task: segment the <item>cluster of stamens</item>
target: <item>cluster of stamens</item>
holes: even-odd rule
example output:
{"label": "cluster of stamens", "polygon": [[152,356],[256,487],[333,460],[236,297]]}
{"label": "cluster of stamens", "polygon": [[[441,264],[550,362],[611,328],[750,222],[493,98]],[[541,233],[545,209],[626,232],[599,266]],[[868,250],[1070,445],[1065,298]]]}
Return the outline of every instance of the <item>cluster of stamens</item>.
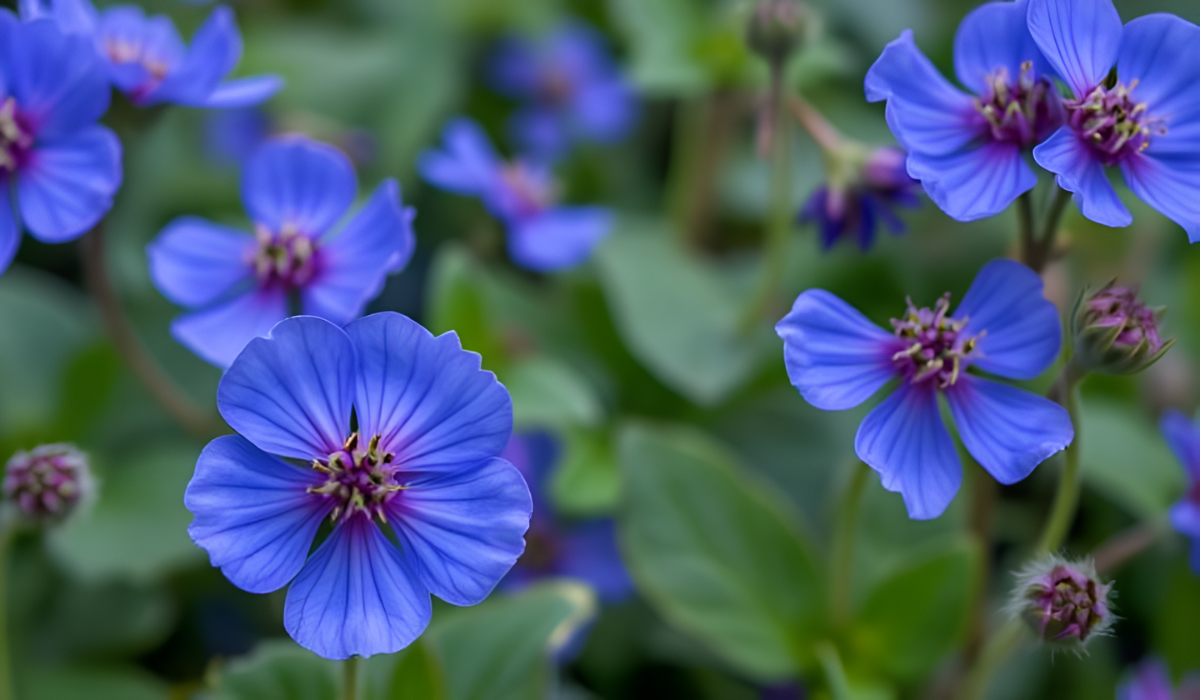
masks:
{"label": "cluster of stamens", "polygon": [[363,448],[356,431],[345,442],[342,450],[332,454],[324,461],[314,460],[312,468],[328,476],[324,485],[307,489],[309,493],[326,495],[336,500],[336,504],[331,514],[331,520],[346,519],[359,512],[387,523],[384,507],[395,495],[407,487],[395,483],[394,453],[380,451],[380,436],[375,434]]}
{"label": "cluster of stamens", "polygon": [[278,233],[273,233],[261,225],[256,227],[255,233],[258,244],[251,261],[260,285],[265,287],[277,284],[289,289],[295,289],[303,286],[311,280],[316,271],[316,246],[311,238],[299,232],[295,225],[285,224]]}
{"label": "cluster of stamens", "polygon": [[1152,135],[1165,135],[1167,131],[1164,120],[1150,117],[1147,113],[1147,104],[1135,102],[1131,95],[1139,82],[1135,79],[1127,86],[1122,83],[1098,86],[1084,98],[1065,102],[1070,126],[1101,158],[1105,165],[1117,164],[1132,154],[1142,151],[1149,147]]}
{"label": "cluster of stamens", "polygon": [[1035,77],[1031,60],[1021,64],[1021,70],[1014,84],[1007,68],[1002,67],[986,79],[986,88],[984,94],[974,100],[975,109],[983,116],[992,139],[1003,142],[1016,143],[1023,147],[1032,146],[1063,124],[1062,109],[1056,92],[1048,80]]}
{"label": "cluster of stamens", "polygon": [[103,44],[109,59],[114,63],[121,65],[135,63],[141,65],[150,75],[155,83],[161,82],[166,76],[170,69],[169,65],[165,62],[147,54],[141,44],[115,39],[110,39]]}
{"label": "cluster of stamens", "polygon": [[955,384],[961,372],[969,363],[980,336],[968,336],[961,333],[967,322],[967,318],[957,319],[949,317],[950,297],[949,292],[937,301],[933,309],[927,308],[917,309],[911,299],[907,300],[907,311],[903,318],[891,320],[896,336],[906,342],[905,348],[895,353],[891,359],[906,381],[914,384],[929,380],[936,382],[937,388],[944,389]]}
{"label": "cluster of stamens", "polygon": [[1110,614],[1107,605],[1107,596],[1112,584],[1100,584],[1092,576],[1068,566],[1058,565],[1031,585],[1027,595],[1033,605],[1036,620],[1040,625],[1043,639],[1064,641],[1069,640],[1084,642],[1107,622]]}
{"label": "cluster of stamens", "polygon": [[553,205],[557,196],[555,185],[553,181],[518,161],[504,166],[501,171],[501,179],[508,192],[513,216],[526,217],[538,214]]}
{"label": "cluster of stamens", "polygon": [[22,121],[17,112],[15,98],[7,97],[0,106],[0,171],[13,172],[22,164],[33,144],[33,137],[29,130],[22,125]]}

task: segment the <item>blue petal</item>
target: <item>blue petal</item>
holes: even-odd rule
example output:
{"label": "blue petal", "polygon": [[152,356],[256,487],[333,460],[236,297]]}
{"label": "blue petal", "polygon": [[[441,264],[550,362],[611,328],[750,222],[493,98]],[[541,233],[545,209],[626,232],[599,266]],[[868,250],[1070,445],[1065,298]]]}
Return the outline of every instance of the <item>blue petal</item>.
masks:
{"label": "blue petal", "polygon": [[6,178],[0,176],[0,275],[6,270],[11,263],[19,247],[20,241],[20,231],[12,205],[11,187]]}
{"label": "blue petal", "polygon": [[637,103],[636,94],[628,83],[618,75],[610,78],[586,82],[576,91],[572,104],[572,113],[576,126],[583,137],[600,144],[613,143],[624,138],[633,126],[637,116]]}
{"label": "blue petal", "polygon": [[1033,156],[1037,163],[1047,170],[1056,174],[1056,182],[1061,188],[1074,193],[1074,200],[1085,217],[1100,224],[1113,227],[1127,226],[1133,222],[1132,215],[1118,197],[1107,177],[1105,167],[1088,145],[1080,140],[1070,128],[1064,127],[1034,149]]}
{"label": "blue petal", "polygon": [[1035,41],[1057,73],[1080,98],[1102,83],[1116,61],[1122,35],[1122,21],[1111,0],[1030,0],[1028,12],[1028,27]]}
{"label": "blue petal", "polygon": [[20,0],[18,4],[21,18],[27,21],[38,19],[52,19],[64,34],[90,36],[94,34],[99,20],[97,12],[88,0]]}
{"label": "blue petal", "polygon": [[1156,658],[1149,658],[1139,663],[1135,671],[1135,675],[1117,688],[1116,695],[1116,700],[1173,700],[1173,691],[1169,672],[1164,663]]}
{"label": "blue petal", "polygon": [[29,162],[19,171],[17,191],[22,220],[29,231],[38,239],[52,243],[59,243],[76,238],[94,226],[109,210],[122,181],[121,146],[114,133],[105,127],[94,125],[68,136],[40,143],[33,150]]}
{"label": "blue petal", "polygon": [[234,69],[242,54],[242,42],[231,10],[226,7],[217,7],[194,35],[185,58],[166,77],[145,103],[171,102],[191,106],[206,106],[208,100],[224,77]]}
{"label": "blue petal", "polygon": [[541,67],[538,55],[531,41],[523,37],[507,37],[497,43],[485,64],[485,78],[489,86],[498,93],[512,98],[525,98],[533,96],[538,88],[541,76]]}
{"label": "blue petal", "polygon": [[1196,60],[1195,47],[1200,44],[1200,28],[1173,15],[1153,14],[1134,19],[1124,28],[1118,62],[1118,72],[1121,80],[1127,84],[1138,81],[1132,95],[1135,101],[1147,104],[1147,117],[1163,121],[1167,133],[1152,135],[1145,155],[1162,158],[1193,158],[1200,149],[1200,61]]}
{"label": "blue petal", "polygon": [[571,145],[571,136],[566,116],[561,110],[551,109],[537,103],[514,113],[508,123],[508,130],[514,142],[518,144],[522,152],[534,155],[541,162],[553,162],[565,156]]}
{"label": "blue petal", "polygon": [[214,306],[178,317],[171,324],[172,336],[202,359],[221,368],[228,368],[252,339],[264,336],[278,323],[287,317],[287,295],[283,289],[253,289]]}
{"label": "blue petal", "polygon": [[355,406],[361,433],[365,436],[380,435],[382,449],[396,454],[395,463],[408,472],[453,473],[472,468],[504,450],[512,431],[511,399],[506,389],[496,380],[495,375],[480,368],[480,355],[462,350],[456,333],[449,332],[436,338],[419,324],[399,314],[390,312],[369,315],[345,327],[357,350],[361,368]]}
{"label": "blue petal", "polygon": [[1200,151],[1189,154],[1169,155],[1160,157],[1148,151],[1133,154],[1121,163],[1121,170],[1131,191],[1162,214],[1182,227],[1192,243],[1200,241]]}
{"label": "blue petal", "polygon": [[[1194,574],[1200,575],[1200,538],[1193,538],[1190,544],[1189,553],[1189,564],[1191,569]],[[1200,688],[1194,687],[1189,689],[1193,694],[1200,693]],[[1188,700],[1195,700],[1196,695],[1192,695]],[[1200,681],[1194,681],[1195,685],[1200,685]],[[1179,700],[1185,700],[1182,696]]]}
{"label": "blue petal", "polygon": [[229,81],[218,85],[215,90],[204,99],[202,107],[222,109],[248,107],[257,105],[267,100],[284,87],[285,82],[281,77],[274,75],[261,75]]}
{"label": "blue petal", "polygon": [[324,459],[341,448],[349,433],[355,381],[358,371],[354,345],[341,329],[325,320],[301,315],[279,322],[266,338],[252,339],[223,377],[218,388],[217,401],[220,414],[234,430],[268,453],[305,460]]}
{"label": "blue petal", "polygon": [[1002,484],[1013,484],[1025,478],[1048,457],[1066,448],[1074,438],[1074,430],[1069,416],[1063,407],[1043,397],[1021,389],[967,375],[960,375],[957,382],[945,391],[954,420],[964,445],[981,466]]}
{"label": "blue petal", "polygon": [[933,200],[946,214],[959,221],[970,221],[993,216],[1005,210],[1016,198],[1036,186],[1037,178],[1022,156],[1019,146],[1013,143],[991,142],[973,149],[945,155],[932,155],[921,152],[910,152],[907,161],[909,175],[921,181],[923,187]]}
{"label": "blue petal", "polygon": [[1200,504],[1186,498],[1173,505],[1169,512],[1169,517],[1172,527],[1178,532],[1192,538],[1200,538]]}
{"label": "blue petal", "polygon": [[598,519],[577,525],[565,535],[558,568],[561,575],[584,581],[594,589],[601,601],[612,604],[625,600],[633,593],[634,585],[620,555],[617,543],[614,524],[611,519]]}
{"label": "blue petal", "polygon": [[905,383],[866,416],[856,435],[855,450],[860,459],[880,474],[885,489],[902,494],[910,518],[920,520],[936,518],[943,513],[959,489],[962,477],[961,463],[939,413],[936,390],[930,381],[917,385]]}
{"label": "blue petal", "polygon": [[1200,483],[1200,428],[1182,413],[1174,409],[1167,409],[1160,420],[1160,428],[1164,438],[1188,476],[1191,483]]}
{"label": "blue petal", "polygon": [[346,155],[334,147],[300,136],[290,136],[269,140],[248,162],[243,173],[242,198],[253,220],[277,233],[288,224],[313,237],[323,235],[348,209],[356,196],[357,182],[353,167]]}
{"label": "blue petal", "polygon": [[504,459],[493,458],[453,473],[407,481],[403,464],[396,480],[409,485],[388,504],[387,515],[396,533],[404,557],[413,571],[419,573],[423,586],[440,598],[455,605],[472,605],[483,601],[525,550],[524,535],[529,527],[532,505],[529,489],[519,471]]}
{"label": "blue petal", "polygon": [[426,150],[418,160],[417,167],[423,179],[441,189],[468,196],[483,196],[496,186],[498,173],[501,163],[487,136],[476,122],[464,118],[458,118],[449,123],[443,131],[444,151]]}
{"label": "blue petal", "polygon": [[836,296],[824,290],[810,289],[799,295],[790,312],[774,328],[784,342],[784,359],[791,382],[811,405],[824,410],[844,410],[859,405],[897,374],[891,357],[902,347],[893,336],[872,323],[858,311]]}
{"label": "blue petal", "polygon": [[[97,42],[103,60],[107,60],[109,78],[118,89],[127,94],[135,104],[143,105],[153,101],[161,84],[161,78],[151,74],[146,67],[152,62],[162,67],[168,75],[176,70],[187,54],[187,49],[172,21],[164,16],[146,17],[140,7],[129,5],[121,5],[105,10],[99,20]],[[129,62],[112,61],[112,48],[121,47],[121,51],[130,53],[133,60]]]}
{"label": "blue petal", "polygon": [[960,149],[984,133],[979,125],[980,119],[969,96],[954,88],[937,70],[915,45],[910,30],[905,30],[899,38],[889,43],[867,74],[865,81],[866,97],[869,102],[888,100],[888,123],[897,139],[910,153],[916,151],[937,155],[951,153]]}
{"label": "blue petal", "polygon": [[573,267],[585,261],[599,242],[610,233],[613,225],[613,214],[608,208],[590,206],[586,207],[561,207],[548,210],[534,218],[512,224],[509,229],[508,250],[513,261],[522,267],[539,272],[548,272]]}
{"label": "blue petal", "polygon": [[290,465],[264,453],[240,436],[222,436],[210,442],[199,457],[195,473],[184,494],[184,505],[196,516],[187,529],[194,542],[207,551],[214,567],[219,567],[233,584],[251,593],[268,593],[282,588],[301,570],[322,519],[331,511],[333,504],[328,497],[309,493],[307,489],[320,486],[326,479],[314,470]]}
{"label": "blue petal", "polygon": [[1040,276],[1024,265],[1015,261],[1002,259],[990,262],[981,269],[959,306],[954,313],[955,317],[969,319],[963,332],[972,335],[982,334],[978,341],[980,357],[972,363],[989,372],[1015,379],[1033,379],[1047,369],[1060,354],[1062,339],[1061,323],[1057,309],[1043,294],[1043,283]]}
{"label": "blue petal", "polygon": [[203,306],[214,302],[240,283],[253,277],[254,271],[248,259],[258,245],[253,238],[238,230],[218,225],[197,217],[185,216],[172,221],[146,249],[151,279],[162,294],[175,304],[186,307]]}
{"label": "blue petal", "polygon": [[63,35],[51,20],[36,20],[8,29],[5,33],[7,40],[0,48],[0,62],[9,94],[14,97],[24,116],[30,120],[39,142],[63,138],[92,125],[102,116],[109,106],[110,93],[103,66],[95,57],[90,39]]}
{"label": "blue petal", "polygon": [[302,307],[305,314],[320,316],[343,326],[360,315],[367,303],[379,294],[394,260],[399,256],[406,261],[415,246],[414,237],[400,200],[399,187],[394,179],[383,182],[370,200],[341,233],[327,242],[322,241],[319,248],[320,264],[316,277],[301,290]]}
{"label": "blue petal", "polygon": [[1042,54],[1029,31],[1026,19],[1028,0],[1018,0],[1014,2],[989,2],[970,12],[961,22],[955,35],[954,52],[956,73],[961,83],[979,95],[987,89],[986,78],[1002,67],[1006,68],[1011,79],[1015,80],[1020,73],[1022,64],[1027,61],[1033,62],[1035,74],[1041,76],[1052,73],[1053,69]]}
{"label": "blue petal", "polygon": [[303,568],[288,592],[284,610],[284,627],[298,644],[325,658],[340,660],[356,655],[364,657],[397,652],[415,641],[428,625],[432,611],[430,596],[419,584],[416,574],[409,569],[400,552],[367,517],[355,516],[336,527]]}

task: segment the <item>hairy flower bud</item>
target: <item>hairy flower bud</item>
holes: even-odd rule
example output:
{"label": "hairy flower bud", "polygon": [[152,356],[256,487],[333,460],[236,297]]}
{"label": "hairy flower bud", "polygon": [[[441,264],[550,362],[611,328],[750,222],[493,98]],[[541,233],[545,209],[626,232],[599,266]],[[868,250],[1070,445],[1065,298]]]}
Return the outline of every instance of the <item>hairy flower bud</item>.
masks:
{"label": "hairy flower bud", "polygon": [[1116,286],[1111,282],[1089,297],[1086,290],[1080,295],[1073,312],[1073,329],[1075,350],[1074,361],[1080,369],[1107,374],[1127,375],[1140,372],[1156,362],[1174,344],[1174,339],[1163,341],[1156,326],[1166,308],[1151,309],[1138,298],[1136,289]]}
{"label": "hairy flower bud", "polygon": [[1010,611],[1025,620],[1043,642],[1072,645],[1080,649],[1094,637],[1105,634],[1114,621],[1109,602],[1112,584],[1100,581],[1091,560],[1071,562],[1050,554],[1035,562],[1018,576]]}
{"label": "hairy flower bud", "polygon": [[33,523],[61,522],[94,496],[95,485],[86,455],[70,445],[64,444],[40,445],[29,452],[19,451],[8,462],[3,482],[4,499],[14,507],[20,518]]}
{"label": "hairy flower bud", "polygon": [[751,49],[773,64],[782,63],[791,53],[803,37],[806,28],[807,10],[799,0],[759,0],[752,11],[747,31],[747,43]]}

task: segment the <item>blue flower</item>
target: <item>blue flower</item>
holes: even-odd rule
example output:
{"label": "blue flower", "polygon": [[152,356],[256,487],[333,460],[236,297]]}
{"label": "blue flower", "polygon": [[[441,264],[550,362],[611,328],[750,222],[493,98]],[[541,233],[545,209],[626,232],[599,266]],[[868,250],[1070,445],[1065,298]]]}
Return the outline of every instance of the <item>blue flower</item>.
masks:
{"label": "blue flower", "polygon": [[1164,413],[1160,425],[1164,438],[1183,467],[1187,478],[1187,490],[1183,498],[1173,506],[1170,512],[1170,520],[1175,530],[1191,539],[1190,561],[1193,572],[1200,574],[1200,427],[1177,410],[1171,409]]}
{"label": "blue flower", "polygon": [[1058,186],[1070,191],[1084,216],[1107,226],[1128,226],[1133,219],[1106,176],[1106,166],[1119,166],[1130,189],[1141,199],[1185,229],[1191,242],[1200,241],[1200,57],[1195,50],[1200,43],[1200,27],[1168,14],[1153,14],[1134,19],[1124,27],[1110,0],[1030,0],[1028,24],[1034,38],[1074,95],[1065,101],[1068,123],[1033,151],[1038,164],[1057,175]]}
{"label": "blue flower", "polygon": [[419,157],[418,170],[424,179],[440,188],[463,195],[478,197],[489,211],[504,223],[508,231],[507,243],[510,256],[517,265],[536,271],[551,271],[571,267],[583,262],[612,228],[612,215],[609,209],[592,206],[566,207],[556,206],[555,186],[547,170],[523,161],[508,163],[500,159],[482,129],[473,121],[460,118],[451,122],[443,132],[445,151],[428,150]]}
{"label": "blue flower", "polygon": [[548,161],[562,156],[577,142],[614,143],[624,138],[635,122],[638,108],[636,95],[611,59],[602,36],[581,22],[565,22],[539,41],[513,37],[502,42],[489,61],[488,81],[499,92],[525,103],[511,120],[509,126],[515,141],[526,151]]}
{"label": "blue flower", "polygon": [[43,242],[60,243],[75,239],[95,225],[109,210],[122,179],[121,146],[113,132],[96,123],[109,107],[109,93],[103,71],[85,40],[64,36],[51,21],[21,23],[8,10],[0,10],[0,274],[8,267],[17,251],[22,227]]}
{"label": "blue flower", "polygon": [[1200,678],[1193,672],[1186,675],[1176,694],[1173,690],[1169,670],[1160,658],[1150,657],[1140,662],[1134,670],[1133,675],[1119,685],[1116,692],[1116,700],[1193,700],[1200,696]]}
{"label": "blue flower", "polygon": [[822,247],[827,250],[844,237],[856,239],[863,250],[869,249],[874,240],[877,224],[881,219],[894,234],[905,231],[904,223],[894,213],[894,207],[914,208],[920,205],[916,192],[917,182],[910,177],[905,168],[905,154],[897,148],[878,148],[869,155],[857,180],[847,185],[823,184],[811,195],[801,210],[799,218],[802,223],[815,222],[819,227]]}
{"label": "blue flower", "polygon": [[544,577],[566,577],[580,580],[590,585],[603,602],[616,603],[626,599],[633,593],[633,584],[619,554],[613,520],[609,518],[594,518],[572,523],[565,522],[555,513],[548,491],[553,472],[560,455],[560,445],[550,434],[539,432],[514,435],[502,455],[521,472],[529,486],[534,506],[525,552],[505,579],[505,586],[518,589]]}
{"label": "blue flower", "polygon": [[133,5],[119,5],[98,13],[88,0],[21,0],[21,12],[24,19],[53,18],[64,32],[91,37],[98,53],[107,65],[110,82],[140,106],[169,103],[202,108],[226,108],[251,106],[267,100],[283,86],[282,78],[272,75],[257,76],[222,82],[240,60],[243,45],[231,10],[225,7],[216,8],[194,36],[190,47],[184,43],[170,19],[164,16],[147,17],[141,8]]}
{"label": "blue flower", "polygon": [[353,203],[357,189],[355,173],[347,157],[335,148],[303,137],[293,136],[271,140],[250,159],[243,170],[242,197],[255,227],[252,235],[189,215],[171,222],[147,248],[152,280],[165,297],[178,305],[198,310],[175,319],[171,327],[174,337],[209,362],[226,368],[252,338],[265,335],[275,324],[289,316],[289,304],[296,303],[301,312],[344,325],[360,315],[366,304],[380,293],[387,275],[406,266],[415,244],[411,226],[414,210],[402,207],[398,184],[392,179],[381,184],[364,207],[337,233],[334,227]]}
{"label": "blue flower", "polygon": [[[300,645],[332,660],[394,652],[413,642],[429,624],[432,594],[457,606],[482,602],[522,553],[532,507],[529,491],[519,472],[499,455],[512,434],[511,398],[492,373],[480,370],[480,356],[463,350],[454,332],[435,337],[409,318],[390,312],[363,317],[342,329],[320,318],[296,317],[277,324],[268,337],[252,340],[222,379],[216,398],[221,415],[238,434],[213,439],[201,454],[183,502],[195,516],[188,533],[233,584],[252,593],[269,593],[291,583],[284,607],[284,627]],[[328,518],[333,526],[327,538],[308,556],[319,527]],[[383,532],[382,525],[390,525],[395,543]]]}
{"label": "blue flower", "polygon": [[1041,278],[1022,264],[999,259],[984,266],[959,306],[951,315],[948,293],[931,308],[916,309],[910,300],[904,317],[892,320],[894,335],[882,330],[836,296],[819,289],[805,291],[775,329],[785,343],[785,363],[792,383],[809,403],[823,410],[845,410],[863,403],[891,379],[900,379],[898,388],[867,415],[857,433],[855,447],[860,459],[881,474],[883,487],[901,493],[912,519],[939,517],[958,491],[962,476],[960,460],[939,411],[938,393],[944,395],[964,446],[981,466],[1004,485],[1019,482],[1046,458],[1064,449],[1075,435],[1067,412],[1055,402],[1020,389],[967,373],[969,366],[1010,379],[1035,379],[1057,359],[1061,344],[1061,328],[1057,310],[1043,295]]}
{"label": "blue flower", "polygon": [[1027,1],[987,3],[968,14],[957,29],[954,51],[957,79],[975,95],[968,95],[953,87],[916,47],[909,29],[888,45],[865,77],[866,97],[871,102],[887,100],[887,122],[899,142],[908,152],[908,172],[921,182],[933,201],[954,219],[969,221],[998,214],[1021,194],[1035,187],[1037,178],[1022,156],[1024,151],[1047,138],[1063,123],[1063,110],[1047,64],[1029,32],[1025,22]]}

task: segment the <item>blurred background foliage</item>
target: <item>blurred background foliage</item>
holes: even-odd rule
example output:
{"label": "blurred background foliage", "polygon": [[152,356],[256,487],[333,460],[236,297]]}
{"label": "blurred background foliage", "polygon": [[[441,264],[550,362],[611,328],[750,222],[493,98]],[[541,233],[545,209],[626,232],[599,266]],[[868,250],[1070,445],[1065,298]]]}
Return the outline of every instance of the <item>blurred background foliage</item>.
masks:
{"label": "blurred background foliage", "polygon": [[[417,213],[417,256],[370,308],[405,312],[437,332],[454,329],[512,391],[518,429],[549,430],[564,446],[550,492],[559,511],[578,517],[617,514],[623,557],[639,587],[634,600],[600,608],[579,584],[554,581],[465,610],[440,605],[424,640],[400,654],[367,663],[366,698],[755,698],[762,689],[802,679],[810,697],[932,698],[953,674],[975,594],[1002,599],[1052,498],[1057,463],[1049,462],[1023,483],[1000,490],[995,551],[983,552],[966,537],[967,494],[934,522],[910,522],[899,499],[870,475],[858,529],[848,635],[828,629],[825,569],[835,507],[853,470],[853,432],[866,409],[830,414],[809,407],[788,384],[773,324],[800,290],[817,285],[837,293],[881,323],[900,311],[905,294],[926,303],[947,290],[961,296],[983,262],[1013,251],[1015,224],[1009,215],[970,224],[953,223],[929,203],[906,217],[909,231],[864,253],[848,243],[822,254],[812,228],[796,227],[786,262],[786,293],[748,330],[743,315],[757,288],[769,190],[769,167],[754,151],[754,123],[767,72],[742,41],[748,2],[713,0],[244,0],[234,3],[246,47],[240,74],[281,73],[288,85],[256,118],[271,131],[301,131],[346,149],[358,165],[363,193],[384,177],[397,176]],[[26,237],[15,266],[0,279],[0,456],[43,442],[73,441],[91,454],[103,485],[93,512],[42,540],[24,536],[13,550],[8,597],[21,698],[210,698],[332,698],[336,671],[286,639],[280,621],[283,593],[259,597],[234,589],[187,538],[182,494],[204,442],[169,421],[119,360],[85,291],[76,245],[46,246]],[[565,16],[581,17],[605,32],[644,99],[637,131],[621,146],[578,150],[559,170],[568,200],[609,204],[619,212],[617,229],[584,267],[551,278],[522,273],[505,261],[498,227],[478,204],[426,187],[414,175],[414,159],[453,114],[470,114],[506,146],[503,123],[513,107],[480,81],[490,46],[503,34],[543,32]],[[1200,352],[1200,259],[1177,227],[1123,192],[1136,221],[1129,230],[1104,229],[1071,212],[1065,226],[1072,264],[1048,269],[1048,295],[1065,309],[1082,283],[1140,282],[1146,301],[1170,306],[1166,330],[1180,342],[1153,370],[1132,379],[1091,378],[1083,387],[1083,502],[1068,548],[1082,553],[1135,522],[1157,523],[1184,486],[1182,475],[1154,426],[1162,408],[1196,409]],[[150,285],[143,248],[171,218],[186,213],[243,226],[235,154],[220,139],[232,116],[172,107],[137,111],[117,96],[107,118],[125,145],[125,182],[108,222],[109,266],[121,299],[155,360],[210,412],[220,373],[171,340],[167,328],[177,311]],[[1000,673],[991,698],[1110,698],[1123,668],[1151,651],[1165,657],[1175,675],[1200,667],[1200,580],[1188,572],[1184,542],[1171,535],[1115,571],[1120,622],[1083,657],[1031,649],[1016,655]],[[813,0],[820,21],[785,77],[847,135],[875,145],[891,143],[880,106],[863,101],[862,76],[885,44],[906,28],[948,76],[954,28],[975,3],[965,0]],[[795,208],[824,178],[818,148],[802,133],[793,139]],[[1157,10],[1200,22],[1200,6],[1190,0],[1118,1],[1124,19]],[[169,0],[145,0],[146,10],[169,14],[188,37],[210,9]],[[979,557],[994,560],[995,580],[977,581]]]}

